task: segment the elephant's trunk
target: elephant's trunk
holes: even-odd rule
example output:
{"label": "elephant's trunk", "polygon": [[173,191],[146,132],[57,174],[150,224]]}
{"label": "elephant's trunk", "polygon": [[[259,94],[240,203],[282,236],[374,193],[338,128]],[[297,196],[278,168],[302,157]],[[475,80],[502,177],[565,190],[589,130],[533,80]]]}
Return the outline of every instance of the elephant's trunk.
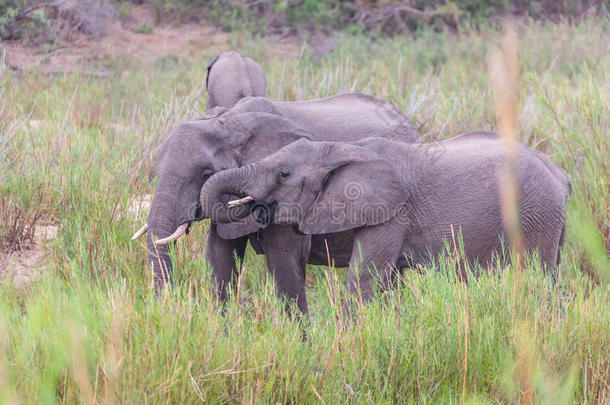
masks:
{"label": "elephant's trunk", "polygon": [[157,289],[171,282],[173,265],[169,256],[169,244],[164,245],[156,244],[154,242],[157,235],[169,235],[174,231],[173,226],[167,224],[168,221],[154,223],[149,218],[149,228],[154,229],[154,231],[148,233],[147,237],[148,259],[148,266],[152,265],[153,270],[154,284]]}
{"label": "elephant's trunk", "polygon": [[148,259],[146,264],[150,267],[151,263],[154,270],[154,283],[157,288],[162,286],[171,281],[172,270],[173,266],[169,254],[169,244],[159,244],[154,242],[162,238],[166,238],[174,233],[185,217],[183,208],[184,204],[178,197],[184,189],[184,184],[174,179],[167,179],[161,178],[158,183],[151,206],[147,222],[148,229],[147,236]]}
{"label": "elephant's trunk", "polygon": [[213,221],[219,223],[225,223],[234,222],[247,216],[250,213],[249,206],[230,207],[227,203],[230,198],[223,198],[223,196],[236,196],[241,197],[248,193],[247,191],[253,189],[254,169],[254,165],[249,165],[241,168],[226,170],[213,176],[206,182],[202,188],[200,198],[201,205],[204,217],[209,217]]}

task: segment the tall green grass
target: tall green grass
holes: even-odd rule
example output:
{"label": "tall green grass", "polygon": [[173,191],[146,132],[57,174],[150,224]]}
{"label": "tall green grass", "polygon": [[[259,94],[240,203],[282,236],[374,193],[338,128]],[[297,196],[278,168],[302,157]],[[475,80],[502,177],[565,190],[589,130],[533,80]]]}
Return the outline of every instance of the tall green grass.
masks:
{"label": "tall green grass", "polygon": [[[206,223],[199,224],[175,251],[176,287],[155,298],[144,243],[128,241],[131,233],[141,225],[127,211],[135,196],[154,192],[154,155],[175,124],[197,116],[204,108],[204,60],[192,63],[178,57],[168,62],[150,64],[121,60],[108,62],[116,70],[109,79],[74,75],[49,77],[27,68],[20,76],[4,70],[0,94],[0,162],[11,162],[0,167],[0,209],[61,228],[56,239],[48,243],[47,270],[25,290],[17,290],[8,279],[0,282],[0,401],[7,402],[282,402],[368,402],[481,403],[514,402],[531,398],[540,403],[602,403],[610,401],[610,343],[609,262],[603,243],[610,228],[608,120],[610,56],[607,26],[593,19],[576,26],[531,23],[519,28],[520,86],[519,140],[550,154],[571,176],[574,191],[569,203],[567,240],[557,286],[543,276],[537,264],[529,263],[516,286],[512,268],[502,268],[466,283],[456,281],[453,257],[441,260],[438,270],[407,271],[398,289],[378,295],[371,304],[357,308],[356,323],[343,324],[340,315],[344,269],[309,268],[307,292],[314,321],[298,325],[275,298],[272,279],[267,275],[263,257],[248,252],[239,286],[223,316],[210,294],[209,271],[202,256]],[[237,40],[238,49],[258,60],[267,72],[270,98],[291,100],[321,97],[344,91],[361,91],[387,99],[409,114],[427,140],[441,139],[474,129],[494,129],[496,125],[486,59],[501,35],[489,29],[460,35],[426,32],[415,38],[376,39],[340,36],[334,53],[316,59],[305,46],[297,59],[281,60],[273,56],[273,44],[259,40]]]}

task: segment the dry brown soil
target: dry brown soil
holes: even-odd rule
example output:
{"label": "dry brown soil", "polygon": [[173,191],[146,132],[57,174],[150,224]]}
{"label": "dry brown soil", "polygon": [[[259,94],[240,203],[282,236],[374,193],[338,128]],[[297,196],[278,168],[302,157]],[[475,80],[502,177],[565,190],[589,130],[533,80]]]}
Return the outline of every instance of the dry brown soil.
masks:
{"label": "dry brown soil", "polygon": [[[231,34],[222,32],[214,27],[191,24],[176,26],[168,25],[154,26],[154,18],[151,10],[145,5],[132,7],[129,20],[113,22],[108,29],[109,34],[98,39],[75,32],[70,35],[71,41],[58,46],[49,52],[40,47],[31,47],[17,41],[4,41],[2,45],[6,51],[6,63],[14,69],[19,70],[31,67],[48,74],[81,72],[102,76],[109,75],[108,71],[104,70],[104,62],[118,58],[131,61],[155,61],[165,56],[174,55],[193,61],[228,50],[231,46]],[[302,40],[294,37],[278,39],[270,39],[266,52],[268,57],[276,56],[281,59],[297,58],[302,48]],[[136,28],[145,25],[154,27],[150,33],[136,33]],[[317,42],[312,44],[313,50],[317,49]]]}
{"label": "dry brown soil", "polygon": [[0,279],[4,280],[7,279],[12,281],[18,289],[25,289],[31,282],[39,276],[45,265],[46,250],[48,242],[57,236],[58,228],[55,224],[46,226],[35,226],[34,241],[25,249],[9,253],[4,253],[0,252]]}

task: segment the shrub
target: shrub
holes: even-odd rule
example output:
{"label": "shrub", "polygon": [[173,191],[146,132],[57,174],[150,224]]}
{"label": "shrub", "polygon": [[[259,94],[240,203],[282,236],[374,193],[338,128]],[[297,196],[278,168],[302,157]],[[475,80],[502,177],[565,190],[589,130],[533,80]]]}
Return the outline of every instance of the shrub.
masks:
{"label": "shrub", "polygon": [[135,28],[134,32],[141,34],[148,34],[152,32],[154,30],[147,24],[145,23]]}
{"label": "shrub", "polygon": [[26,33],[30,34],[37,33],[49,24],[44,13],[37,4],[35,7],[30,4],[33,2],[26,0],[0,0],[0,38],[5,39],[20,39]]}
{"label": "shrub", "polygon": [[[148,4],[154,9],[157,21],[174,22],[195,22],[208,21],[228,31],[244,30],[262,34],[284,34],[301,30],[318,31],[340,30],[378,32],[390,35],[416,31],[421,28],[431,26],[437,30],[448,28],[455,31],[463,26],[477,27],[491,23],[505,15],[525,16],[537,19],[579,19],[593,13],[608,15],[607,6],[605,0],[575,0],[567,2],[558,2],[554,0],[414,0],[386,0],[382,1],[362,0],[346,0],[340,1],[320,0],[113,0],[119,5],[120,15],[123,19],[130,13],[126,3]],[[0,39],[19,39],[25,36],[42,36],[49,24],[49,10],[61,8],[61,3],[48,3],[38,0],[0,0]],[[87,10],[94,6],[101,11],[101,20],[114,14],[107,1],[88,0],[91,4],[86,5]]]}
{"label": "shrub", "polygon": [[302,29],[313,30],[325,30],[361,27],[370,32],[379,31],[388,34],[394,34],[416,30],[424,26],[455,29],[463,25],[481,26],[508,14],[519,16],[527,16],[536,19],[550,19],[557,20],[563,17],[570,19],[578,19],[593,13],[607,13],[605,2],[601,0],[576,0],[568,2],[558,2],[554,0],[538,0],[534,1],[516,0],[388,0],[382,1],[360,0],[331,1],[327,0],[127,0],[118,0],[123,2],[148,3],[155,9],[158,20],[175,21],[188,21],[205,19],[227,30],[244,29],[264,34],[283,33]]}
{"label": "shrub", "polygon": [[92,37],[99,37],[107,33],[107,26],[115,19],[117,14],[113,6],[106,0],[81,0],[77,2],[55,1],[50,2],[26,0],[0,0],[0,39],[25,39],[37,42],[52,42],[56,37],[63,38],[75,29]]}

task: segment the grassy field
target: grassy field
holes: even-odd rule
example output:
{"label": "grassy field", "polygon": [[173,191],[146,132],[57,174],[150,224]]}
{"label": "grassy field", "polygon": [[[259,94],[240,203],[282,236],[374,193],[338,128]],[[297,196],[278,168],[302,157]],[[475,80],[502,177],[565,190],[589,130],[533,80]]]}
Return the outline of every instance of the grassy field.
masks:
{"label": "grassy field", "polygon": [[[8,278],[0,283],[0,402],[9,403],[160,403],[204,402],[301,403],[455,403],[610,403],[610,264],[604,244],[610,227],[610,120],[610,38],[607,21],[590,21],[577,25],[530,24],[519,27],[520,91],[519,140],[549,154],[571,175],[573,191],[568,210],[568,237],[556,286],[532,263],[521,273],[505,267],[465,285],[454,278],[454,259],[443,260],[439,268],[406,272],[400,287],[359,308],[356,322],[344,328],[339,315],[345,269],[308,268],[308,294],[313,321],[304,325],[308,339],[302,343],[302,328],[281,310],[262,257],[249,250],[238,290],[227,307],[225,318],[210,296],[209,273],[202,254],[207,223],[199,223],[175,251],[176,287],[155,298],[144,241],[130,242],[130,236],[145,220],[133,217],[133,202],[154,191],[154,155],[174,126],[204,111],[206,58],[193,63],[177,55],[146,64],[124,58],[99,62],[112,71],[110,78],[81,75],[47,76],[32,68],[19,74],[3,69],[0,94],[0,251],[27,247],[34,225],[58,225],[58,236],[44,245],[48,252],[39,278],[20,290]],[[273,43],[235,36],[234,47],[259,61],[267,74],[270,98],[281,100],[309,99],[354,90],[385,98],[406,112],[418,125],[426,140],[443,139],[472,129],[495,129],[496,122],[486,56],[499,44],[500,32],[484,31],[458,35],[422,31],[419,36],[388,39],[340,36],[335,51],[318,59],[304,47],[296,59],[281,60],[273,56]]]}

